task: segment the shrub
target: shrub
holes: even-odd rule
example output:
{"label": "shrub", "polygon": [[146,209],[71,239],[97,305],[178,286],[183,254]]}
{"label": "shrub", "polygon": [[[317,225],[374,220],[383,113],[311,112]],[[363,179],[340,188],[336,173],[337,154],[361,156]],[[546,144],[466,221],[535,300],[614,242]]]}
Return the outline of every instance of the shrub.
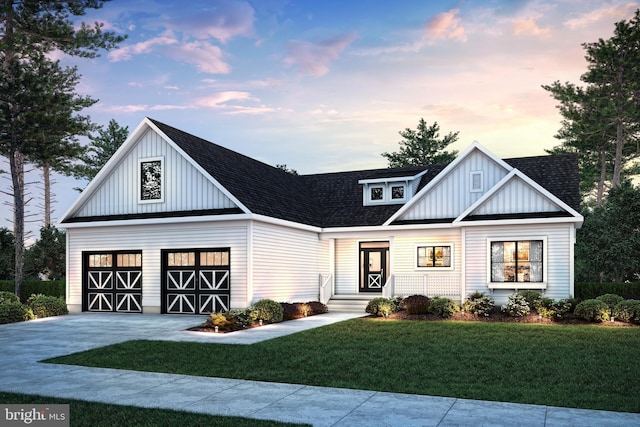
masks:
{"label": "shrub", "polygon": [[32,294],[27,301],[27,305],[31,308],[35,316],[41,318],[62,315],[68,314],[68,310],[64,300],[60,298],[41,294]]}
{"label": "shrub", "polygon": [[610,293],[619,295],[628,299],[633,296],[636,300],[640,295],[640,281],[635,282],[627,282],[623,283],[615,282],[576,282],[574,286],[575,292],[575,297],[583,300],[596,298],[601,295]]}
{"label": "shrub", "polygon": [[380,297],[376,297],[369,301],[365,310],[366,312],[379,317],[386,317],[393,312],[394,306],[396,306],[393,300],[388,298]]}
{"label": "shrub", "polygon": [[231,322],[236,329],[241,329],[249,327],[254,323],[253,313],[251,307],[246,309],[238,310],[231,310],[225,313],[225,318],[230,322]]}
{"label": "shrub", "polygon": [[582,318],[589,321],[597,322],[601,322],[609,320],[610,314],[610,310],[608,305],[604,301],[596,299],[589,299],[584,301],[583,301],[576,306],[574,313],[575,316]]}
{"label": "shrub", "polygon": [[309,305],[314,315],[319,314],[327,313],[328,311],[328,307],[324,304],[318,301],[310,301],[305,304]]}
{"label": "shrub", "polygon": [[618,303],[614,308],[613,312],[613,316],[617,319],[624,322],[633,323],[640,323],[640,300],[623,300]]}
{"label": "shrub", "polygon": [[262,299],[255,303],[252,307],[252,315],[256,320],[261,319],[265,322],[270,323],[275,323],[283,321],[283,310],[282,306],[278,302],[268,299]]}
{"label": "shrub", "polygon": [[541,293],[535,290],[521,290],[517,292],[517,294],[521,295],[526,301],[530,309],[535,307],[537,303],[542,297]]}
{"label": "shrub", "polygon": [[624,298],[616,294],[609,293],[597,297],[596,299],[605,302],[608,306],[610,311],[612,311],[618,303],[622,301]]}
{"label": "shrub", "polygon": [[7,291],[0,291],[0,304],[4,302],[20,302],[19,298],[15,295],[15,293]]}
{"label": "shrub", "polygon": [[508,315],[515,317],[519,317],[524,316],[530,313],[530,309],[529,305],[523,294],[515,293],[508,296],[508,299],[506,304],[502,306],[502,312]]}
{"label": "shrub", "polygon": [[421,295],[412,295],[403,299],[400,305],[404,307],[409,315],[427,314],[429,308],[430,300],[427,296]]}
{"label": "shrub", "polygon": [[212,313],[206,321],[205,325],[209,327],[213,327],[217,326],[223,330],[228,330],[232,324],[227,318],[225,314],[221,313]]}
{"label": "shrub", "polygon": [[[46,281],[36,280],[24,280],[21,287],[21,301],[25,303],[29,296],[33,294],[41,294],[63,298],[65,298],[65,279]],[[13,280],[0,280],[0,290],[5,291],[14,292],[15,284]]]}
{"label": "shrub", "polygon": [[476,291],[470,295],[468,299],[464,301],[462,309],[472,314],[488,317],[494,309],[495,303],[493,299],[487,296],[483,293]]}
{"label": "shrub", "polygon": [[26,306],[19,302],[11,301],[4,301],[0,306],[0,324],[19,322],[28,320],[32,320],[34,318],[33,313],[30,308]]}
{"label": "shrub", "polygon": [[312,310],[310,305],[302,303],[280,303],[283,309],[283,320],[290,320],[308,316],[309,315],[313,314]]}
{"label": "shrub", "polygon": [[535,307],[536,311],[543,317],[548,318],[560,318],[567,313],[571,311],[572,305],[570,301],[565,299],[560,300],[556,301],[550,298],[542,297],[537,303]]}
{"label": "shrub", "polygon": [[429,307],[430,313],[440,317],[447,318],[452,316],[460,310],[459,305],[454,301],[448,298],[435,296],[430,302]]}

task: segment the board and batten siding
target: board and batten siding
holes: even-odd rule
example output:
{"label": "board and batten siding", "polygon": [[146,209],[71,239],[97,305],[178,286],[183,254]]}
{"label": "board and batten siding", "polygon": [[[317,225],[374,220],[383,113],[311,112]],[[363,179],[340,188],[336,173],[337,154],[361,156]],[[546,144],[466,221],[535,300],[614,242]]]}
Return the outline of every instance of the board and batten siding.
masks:
{"label": "board and batten siding", "polygon": [[[413,220],[447,218],[456,218],[504,177],[507,175],[508,171],[482,152],[476,151],[463,160],[454,170],[450,172],[430,191],[426,194],[408,211],[401,216],[399,220]],[[483,191],[477,192],[471,192],[471,172],[477,172],[482,171],[483,183]]]}
{"label": "board and batten siding", "polygon": [[[466,251],[465,255],[466,263],[465,275],[467,296],[475,291],[491,294],[488,283],[491,277],[487,277],[487,265],[490,261],[487,251],[487,240],[528,240],[546,237],[546,245],[543,249],[546,253],[546,264],[542,267],[546,270],[547,286],[544,292],[544,296],[555,299],[561,299],[570,297],[572,287],[571,278],[571,270],[573,266],[572,249],[574,230],[574,224],[541,224],[537,225],[502,226],[490,227],[468,227],[465,231]],[[495,289],[492,295],[497,304],[504,304],[509,294],[514,293],[514,289]],[[520,289],[526,289],[526,284],[519,283]]]}
{"label": "board and batten siding", "polygon": [[532,188],[529,184],[525,182],[519,177],[514,177],[502,188],[472,213],[476,215],[494,214],[509,213],[548,212],[554,212],[563,211],[560,207],[553,203],[548,198]]}
{"label": "board and batten siding", "polygon": [[[164,212],[232,208],[237,206],[204,175],[157,133],[149,129],[132,147],[119,164],[113,166],[110,174],[77,211],[74,216],[81,217]],[[163,158],[163,201],[156,203],[139,203],[139,160],[158,157]]]}
{"label": "board and batten siding", "polygon": [[159,313],[161,299],[161,249],[182,249],[230,247],[231,301],[231,308],[245,308],[247,299],[247,222],[236,221],[232,223],[201,222],[203,223],[146,225],[82,228],[71,228],[66,230],[67,250],[67,302],[71,311],[76,312],[82,310],[82,252],[142,250],[142,271],[143,275],[142,296],[143,313]]}
{"label": "board and batten siding", "polygon": [[328,248],[327,242],[321,242],[316,232],[302,230],[255,221],[253,225],[252,239],[253,245],[253,295],[252,302],[267,298],[280,302],[305,302],[319,299],[319,274],[326,272],[327,257],[326,252]]}

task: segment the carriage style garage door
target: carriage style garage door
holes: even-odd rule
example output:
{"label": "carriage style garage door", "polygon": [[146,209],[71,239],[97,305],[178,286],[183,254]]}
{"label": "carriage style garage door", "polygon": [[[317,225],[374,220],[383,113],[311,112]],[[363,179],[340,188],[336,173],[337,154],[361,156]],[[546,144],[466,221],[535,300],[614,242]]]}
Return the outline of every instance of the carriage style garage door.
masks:
{"label": "carriage style garage door", "polygon": [[218,248],[214,249],[162,250],[162,313],[177,314],[205,314],[228,311],[230,306],[230,248]]}
{"label": "carriage style garage door", "polygon": [[83,311],[116,312],[142,312],[142,251],[106,251],[104,252],[83,252]]}

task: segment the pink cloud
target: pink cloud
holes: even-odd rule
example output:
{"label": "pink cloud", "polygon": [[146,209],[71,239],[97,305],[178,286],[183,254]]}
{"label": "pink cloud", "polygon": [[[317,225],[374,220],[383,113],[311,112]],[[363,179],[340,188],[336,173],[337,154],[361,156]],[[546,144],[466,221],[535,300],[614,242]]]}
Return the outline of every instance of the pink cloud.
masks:
{"label": "pink cloud", "polygon": [[513,31],[516,35],[530,35],[535,36],[548,37],[551,35],[551,31],[549,27],[539,27],[535,19],[533,18],[517,20],[512,23],[511,27]]}
{"label": "pink cloud", "polygon": [[317,76],[325,75],[329,70],[330,64],[339,57],[342,52],[358,37],[356,32],[350,32],[321,42],[316,44],[312,43],[293,40],[288,42],[287,47],[287,55],[284,61],[287,66],[296,65],[305,73]]}
{"label": "pink cloud", "polygon": [[429,39],[433,41],[445,39],[452,40],[466,41],[466,37],[464,28],[461,24],[461,19],[458,17],[459,9],[452,9],[447,12],[439,14],[427,22],[426,27],[426,34]]}
{"label": "pink cloud", "polygon": [[168,55],[175,59],[183,61],[187,63],[194,64],[200,72],[214,74],[226,74],[230,73],[231,69],[230,65],[223,60],[224,54],[222,50],[218,47],[205,42],[196,41],[194,42],[186,43],[176,47],[167,50]]}
{"label": "pink cloud", "polygon": [[258,99],[251,96],[250,92],[236,91],[223,91],[204,96],[197,99],[195,103],[197,106],[209,108],[215,108],[220,107],[229,102],[234,101],[258,101]]}
{"label": "pink cloud", "polygon": [[166,35],[147,40],[147,41],[137,43],[120,48],[110,52],[108,55],[109,59],[113,62],[125,61],[131,59],[133,55],[137,55],[151,52],[156,46],[167,46],[175,44],[179,42],[172,36]]}
{"label": "pink cloud", "polygon": [[171,22],[169,26],[186,34],[188,34],[198,39],[206,39],[212,37],[224,43],[236,36],[253,36],[254,32],[253,23],[255,19],[254,10],[248,3],[226,2],[222,2],[210,10],[199,11],[197,15],[176,20]]}
{"label": "pink cloud", "polygon": [[616,7],[602,7],[581,15],[576,18],[566,21],[565,24],[568,28],[574,30],[587,27],[603,20],[610,22],[614,22],[628,19],[632,17],[634,11],[638,8],[638,4],[634,2],[632,2]]}

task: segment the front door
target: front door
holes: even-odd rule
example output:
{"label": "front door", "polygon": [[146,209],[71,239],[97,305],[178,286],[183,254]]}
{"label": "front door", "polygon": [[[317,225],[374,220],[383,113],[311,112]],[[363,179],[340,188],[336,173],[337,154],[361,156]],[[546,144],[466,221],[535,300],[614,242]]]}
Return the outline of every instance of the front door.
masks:
{"label": "front door", "polygon": [[362,242],[360,245],[360,292],[381,292],[387,278],[389,263],[389,246],[388,242]]}

